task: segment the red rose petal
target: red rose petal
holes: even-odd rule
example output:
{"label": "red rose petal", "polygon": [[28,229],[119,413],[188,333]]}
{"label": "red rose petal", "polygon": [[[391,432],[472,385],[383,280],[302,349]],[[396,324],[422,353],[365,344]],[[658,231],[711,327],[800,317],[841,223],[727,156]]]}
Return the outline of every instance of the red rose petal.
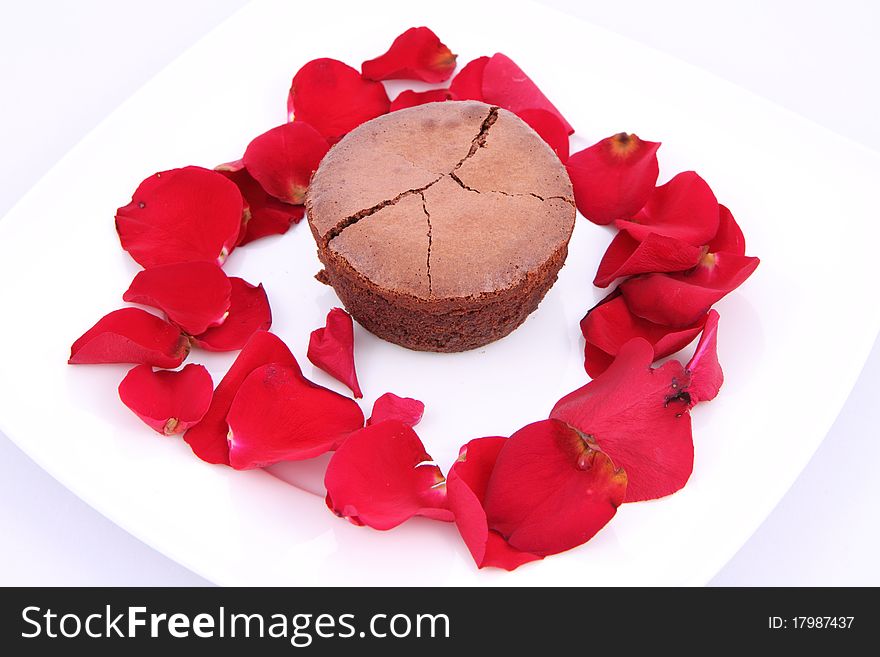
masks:
{"label": "red rose petal", "polygon": [[594,378],[606,370],[614,360],[615,356],[606,352],[590,342],[586,340],[584,350],[584,368],[591,378]]}
{"label": "red rose petal", "polygon": [[284,235],[291,226],[302,220],[305,214],[305,207],[301,205],[292,206],[266,195],[268,202],[265,206],[250,205],[250,214],[243,237],[240,242],[242,246],[261,238],[273,235]]}
{"label": "red rose petal", "polygon": [[117,389],[122,402],[150,427],[163,435],[179,434],[201,420],[207,411],[212,399],[213,383],[209,373],[202,365],[190,364],[179,371],[154,370],[150,365],[140,365],[130,370]]}
{"label": "red rose petal", "polygon": [[105,316],[72,344],[69,364],[129,363],[150,365],[163,368],[174,368],[179,366],[189,353],[190,343],[177,326],[138,308],[125,308],[110,313]]}
{"label": "red rose petal", "polygon": [[358,71],[337,60],[324,58],[309,61],[294,76],[288,98],[288,113],[291,121],[305,121],[314,127],[333,145],[347,133],[362,123],[388,112],[390,103],[384,87],[381,83],[364,79]]}
{"label": "red rose petal", "polygon": [[420,92],[409,90],[403,90],[391,103],[390,110],[394,111],[433,102],[443,102],[451,99],[451,95],[447,89],[434,89]]}
{"label": "red rose petal", "polygon": [[710,187],[699,175],[691,170],[677,175],[667,183],[655,189],[640,212],[631,220],[618,220],[615,225],[621,230],[627,231],[633,238],[643,241],[651,232],[687,242],[695,246],[702,246],[708,243],[717,233],[719,226],[719,208],[717,200]]}
{"label": "red rose petal", "polygon": [[653,192],[659,171],[659,167],[656,153],[661,143],[644,141],[634,134],[618,133],[570,156],[566,165],[573,186],[577,208],[585,218],[598,225],[607,225],[618,219],[628,219],[634,216],[645,204]]}
{"label": "red rose petal", "polygon": [[304,203],[306,191],[312,175],[329,149],[328,141],[314,128],[304,121],[296,121],[273,128],[252,140],[246,150],[242,160],[248,172],[268,194],[291,205],[300,205]]}
{"label": "red rose petal", "polygon": [[221,268],[212,262],[182,262],[148,268],[138,273],[123,296],[123,301],[147,305],[162,310],[169,320],[191,335],[205,332],[210,326],[217,326],[224,322],[230,307],[231,283]]}
{"label": "red rose petal", "polygon": [[333,308],[327,315],[326,326],[315,330],[311,333],[307,356],[313,364],[350,388],[357,399],[363,396],[358,382],[354,360],[354,335],[352,318],[342,308]]}
{"label": "red rose petal", "polygon": [[585,369],[592,378],[599,376],[612,362],[622,346],[633,338],[639,337],[649,341],[654,351],[654,360],[659,359],[679,351],[696,338],[703,329],[706,319],[702,318],[692,325],[679,329],[653,323],[634,315],[628,308],[624,299],[616,291],[586,314],[579,325],[586,341],[585,350]]}
{"label": "red rose petal", "polygon": [[680,240],[650,232],[642,241],[637,240],[624,231],[620,231],[615,236],[605,253],[599,265],[594,282],[597,287],[605,288],[618,278],[642,273],[683,271],[692,268],[699,262],[705,251],[701,248]]}
{"label": "red rose petal", "polygon": [[446,508],[446,492],[443,475],[437,466],[429,463],[431,459],[419,438],[412,428],[398,421],[390,420],[369,426],[350,435],[333,455],[327,467],[324,483],[327,490],[327,505],[337,515],[359,525],[366,525],[379,530],[387,530],[397,526],[415,515],[426,515],[432,518],[451,521],[453,516]]}
{"label": "red rose petal", "polygon": [[730,210],[722,204],[719,204],[720,213],[718,230],[715,236],[708,244],[708,251],[711,253],[723,252],[736,254],[741,256],[745,254],[745,239],[741,229],[735,220]]}
{"label": "red rose petal", "polygon": [[231,291],[231,300],[227,318],[220,326],[213,327],[202,333],[191,338],[194,345],[207,350],[222,352],[242,349],[257,331],[266,331],[271,327],[272,317],[268,299],[262,284],[254,286],[238,277],[230,277]]}
{"label": "red rose petal", "polygon": [[413,427],[417,425],[422,418],[425,408],[423,402],[410,398],[403,398],[389,392],[382,395],[374,403],[371,415],[367,422],[367,426],[389,420],[396,420]]}
{"label": "red rose petal", "polygon": [[749,277],[759,264],[759,258],[741,256],[730,253],[708,253],[698,266],[687,272],[667,274],[650,274],[625,280],[619,287],[632,313],[650,321],[673,327],[690,326],[706,313],[711,306],[740,285]]}
{"label": "red rose petal", "polygon": [[569,135],[564,125],[555,114],[543,109],[528,109],[520,112],[519,117],[540,135],[554,151],[563,163],[567,162],[569,155]]}
{"label": "red rose petal", "polygon": [[432,83],[442,82],[450,77],[456,65],[456,55],[440,41],[436,34],[427,27],[413,27],[404,32],[396,38],[387,52],[377,58],[363,62],[361,69],[364,77],[376,81],[398,79],[419,80]]}
{"label": "red rose petal", "polygon": [[234,469],[250,469],[264,467],[278,462],[308,459],[334,449],[352,432],[363,427],[364,417],[358,405],[352,400],[308,381],[296,367],[271,362],[254,369],[241,384],[233,400],[226,419],[229,427],[229,462]]}
{"label": "red rose petal", "polygon": [[261,366],[270,363],[279,363],[292,368],[298,368],[298,363],[282,340],[273,334],[263,331],[258,331],[249,340],[215,390],[209,409],[201,421],[186,432],[184,439],[199,458],[209,463],[229,465],[228,426],[226,418],[239,387],[249,374]]}
{"label": "red rose petal", "polygon": [[710,401],[716,397],[723,383],[724,378],[717,354],[717,329],[720,315],[714,310],[710,310],[701,336],[694,354],[686,367],[690,375],[690,384],[688,388],[691,404],[694,405],[703,401]]}
{"label": "red rose petal", "polygon": [[482,87],[484,70],[490,59],[488,56],[481,56],[469,62],[459,71],[450,84],[449,91],[455,100],[469,100],[484,101]]}
{"label": "red rose petal", "polygon": [[266,236],[285,234],[293,224],[297,223],[304,217],[305,209],[303,205],[290,205],[268,194],[244,167],[243,161],[239,160],[217,166],[215,170],[228,178],[237,185],[244,199],[245,204],[242,221],[242,227],[238,245],[244,245]]}
{"label": "red rose petal", "polygon": [[628,479],[625,502],[631,502],[658,498],[671,494],[684,486],[693,469],[693,444],[686,392],[689,377],[679,362],[672,360],[655,369],[650,368],[655,354],[647,341],[636,338],[625,343],[609,368],[588,384],[562,398],[553,408],[551,417],[561,420],[594,439],[601,449],[620,467],[626,471]]}
{"label": "red rose petal", "polygon": [[497,532],[489,529],[486,513],[483,507],[486,489],[499,452],[507,439],[502,437],[489,437],[472,440],[462,447],[459,458],[450,470],[447,480],[447,491],[448,505],[454,516],[457,527],[475,562],[479,568],[496,567],[511,571],[525,563],[543,558],[542,556],[516,550]]}
{"label": "red rose petal", "polygon": [[134,193],[131,203],[116,210],[116,228],[123,248],[142,266],[148,267],[179,262],[206,261],[221,265],[237,243],[241,226],[243,203],[239,189],[221,174],[200,167],[191,166],[155,174],[142,182]]}
{"label": "red rose petal", "polygon": [[490,104],[496,104],[519,115],[524,110],[542,109],[551,112],[562,122],[568,134],[572,134],[574,129],[557,109],[520,67],[504,54],[496,52],[486,64],[483,71],[482,90],[484,101]]}
{"label": "red rose petal", "polygon": [[609,457],[589,443],[578,431],[561,421],[550,419],[528,425],[515,433],[502,445],[486,489],[485,506],[489,527],[505,537],[513,548],[539,555],[553,554],[570,549],[587,541],[614,516],[626,493],[627,474],[614,465]]}

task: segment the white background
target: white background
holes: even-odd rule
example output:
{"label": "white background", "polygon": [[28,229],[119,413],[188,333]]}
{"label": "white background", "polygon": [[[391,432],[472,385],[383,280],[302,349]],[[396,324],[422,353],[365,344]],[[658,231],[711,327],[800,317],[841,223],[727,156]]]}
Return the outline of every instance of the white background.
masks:
{"label": "white background", "polygon": [[[245,3],[241,0],[157,0],[147,3],[83,0],[76,2],[0,3],[0,145],[0,216],[60,157],[127,97],[204,34]],[[875,78],[880,58],[880,6],[868,0],[829,3],[740,1],[726,3],[687,1],[578,2],[573,0],[544,0],[547,4],[672,54],[768,98],[870,148],[880,150],[880,93]],[[717,585],[880,584],[880,542],[876,506],[880,498],[880,480],[875,471],[880,460],[880,406],[880,347],[877,343],[847,405],[807,469],[757,533],[712,582]],[[199,585],[207,582],[128,535],[64,489],[0,434],[0,529],[0,585]],[[0,320],[26,322],[21,309],[6,309]],[[816,345],[817,353],[803,356],[833,358],[834,345]],[[291,25],[291,38],[307,26]],[[612,90],[595,90],[596,102]],[[34,327],[35,347],[43,327]],[[601,66],[601,62],[584,62],[584,66]]]}

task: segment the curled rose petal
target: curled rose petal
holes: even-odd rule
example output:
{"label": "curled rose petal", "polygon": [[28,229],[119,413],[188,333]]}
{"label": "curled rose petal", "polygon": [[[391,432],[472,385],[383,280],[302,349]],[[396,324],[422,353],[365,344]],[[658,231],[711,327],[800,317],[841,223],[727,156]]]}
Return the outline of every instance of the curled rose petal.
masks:
{"label": "curled rose petal", "polygon": [[699,175],[691,170],[677,175],[664,185],[655,188],[644,206],[632,220],[621,219],[615,222],[618,229],[627,231],[633,238],[642,241],[651,233],[657,234],[687,242],[695,246],[704,246],[716,235],[719,225],[719,208],[717,200],[710,187]]}
{"label": "curled rose petal", "polygon": [[307,356],[314,365],[350,388],[357,399],[363,396],[358,382],[354,360],[354,340],[353,323],[350,315],[340,308],[333,308],[327,315],[326,326],[315,330],[311,333]]}
{"label": "curled rose petal", "polygon": [[741,229],[735,220],[730,210],[722,204],[719,204],[719,225],[718,230],[714,238],[708,243],[708,251],[711,253],[723,252],[730,253],[741,256],[745,254],[745,239]]}
{"label": "curled rose petal", "polygon": [[570,156],[566,165],[573,186],[576,204],[582,215],[593,223],[607,225],[618,219],[630,219],[641,209],[651,195],[659,173],[659,166],[656,153],[661,143],[644,141],[634,134],[618,133]]}
{"label": "curled rose petal", "polygon": [[189,353],[190,343],[177,326],[138,308],[125,308],[110,313],[105,316],[72,344],[69,364],[128,363],[149,365],[164,368],[174,368],[179,366]]}
{"label": "curled rose petal", "polygon": [[297,223],[304,217],[305,209],[303,205],[290,205],[268,194],[244,167],[243,161],[239,160],[217,166],[215,170],[228,178],[238,186],[245,203],[242,220],[242,227],[238,245],[244,245],[266,236],[285,234],[293,224]]}
{"label": "curled rose petal", "polygon": [[528,109],[520,112],[519,117],[537,132],[554,151],[563,163],[567,162],[569,155],[569,135],[564,125],[555,114],[543,109]]}
{"label": "curled rose petal", "polygon": [[327,467],[324,483],[327,490],[326,504],[335,514],[359,525],[364,525],[380,530],[392,529],[415,515],[424,515],[437,519],[451,521],[453,516],[446,508],[446,491],[441,470],[431,460],[418,436],[411,427],[393,419],[369,426],[350,435],[333,455]]}
{"label": "curled rose petal", "polygon": [[635,315],[629,310],[624,299],[616,291],[587,313],[580,323],[582,333],[585,339],[585,369],[592,378],[599,376],[612,362],[622,346],[635,337],[643,338],[650,343],[654,351],[654,359],[656,360],[677,352],[695,339],[703,329],[706,320],[705,316],[692,325],[678,329],[650,322]]}
{"label": "curled rose petal", "polygon": [[358,405],[352,400],[308,381],[297,367],[274,363],[257,367],[244,380],[236,393],[226,419],[229,427],[229,462],[234,469],[253,469],[284,461],[301,460],[313,457],[336,448],[350,433],[363,427],[364,417]]}
{"label": "curled rose petal", "polygon": [[300,205],[304,203],[306,191],[312,175],[329,149],[328,141],[314,128],[304,121],[296,121],[273,128],[252,140],[246,150],[242,160],[248,172],[266,192],[277,199],[292,205]]}
{"label": "curled rose petal", "polygon": [[118,209],[116,216],[116,228],[123,248],[142,266],[148,267],[179,262],[206,261],[221,265],[238,241],[243,210],[243,201],[238,188],[221,174],[201,167],[191,166],[157,173],[143,181],[134,193],[131,203]]}
{"label": "curled rose petal", "polygon": [[653,322],[673,327],[690,326],[706,313],[711,306],[742,284],[754,271],[760,262],[758,258],[737,255],[730,253],[707,253],[696,267],[686,272],[666,274],[649,274],[628,279],[618,286],[629,308],[634,314]]}
{"label": "curled rose petal", "polygon": [[207,411],[211,401],[213,390],[213,383],[209,373],[202,365],[190,364],[179,371],[160,370],[155,372],[150,365],[140,365],[130,370],[119,386],[118,390],[121,401],[152,429],[165,435],[179,434],[201,420]]}
{"label": "curled rose petal", "polygon": [[425,408],[423,402],[410,398],[403,398],[389,392],[382,395],[374,403],[371,415],[367,422],[367,426],[389,420],[396,420],[412,427],[416,426],[422,418]]}
{"label": "curled rose petal", "polygon": [[724,378],[717,354],[717,329],[720,315],[714,310],[710,310],[701,336],[694,354],[686,367],[691,379],[688,389],[691,405],[704,401],[710,401],[716,397],[723,383]]}
{"label": "curled rose petal", "polygon": [[227,415],[239,388],[248,375],[260,366],[270,363],[279,363],[292,368],[298,368],[297,362],[283,341],[273,334],[263,331],[258,331],[249,340],[215,390],[209,409],[201,421],[186,432],[184,439],[199,458],[209,463],[229,465],[229,456]]}
{"label": "curled rose petal", "polygon": [[231,284],[222,269],[212,262],[182,262],[148,268],[138,273],[123,296],[123,301],[151,306],[163,311],[169,320],[191,335],[202,333],[212,326],[218,326],[224,322],[230,307]]}
{"label": "curled rose petal", "polygon": [[388,112],[390,103],[383,84],[365,79],[357,70],[337,60],[323,58],[307,62],[293,78],[288,98],[288,114],[291,121],[305,121],[314,127],[333,145],[347,133],[362,123]]}
{"label": "curled rose petal", "polygon": [[574,428],[558,420],[548,419],[528,425],[512,435],[501,447],[486,489],[485,508],[489,527],[504,537],[513,548],[539,555],[555,554],[585,543],[614,516],[626,493],[628,475],[612,463],[611,459]]}
{"label": "curled rose petal", "polygon": [[272,317],[268,299],[262,284],[254,286],[238,277],[230,277],[231,295],[228,315],[222,324],[208,329],[198,335],[192,336],[191,340],[194,345],[209,351],[231,351],[242,349],[251,337],[258,331],[266,331],[271,327]]}
{"label": "curled rose petal", "polygon": [[705,250],[680,240],[650,232],[641,242],[622,230],[616,234],[605,253],[599,265],[594,282],[597,287],[605,288],[618,278],[643,273],[684,271],[696,265],[704,254]]}
{"label": "curled rose petal", "polygon": [[516,63],[502,53],[496,53],[486,63],[483,70],[482,85],[483,100],[490,104],[496,104],[519,115],[524,110],[542,109],[550,112],[556,116],[564,126],[567,133],[572,134],[574,129],[558,110]]}
{"label": "curled rose petal", "polygon": [[671,494],[684,486],[693,469],[693,446],[687,389],[689,382],[688,375],[678,361],[669,361],[654,370],[651,366],[655,354],[647,341],[637,338],[623,345],[614,361],[603,373],[581,388],[563,397],[553,408],[551,417],[561,420],[593,439],[615,464],[626,471],[628,479],[625,502],[631,502],[658,498]]}
{"label": "curled rose petal", "polygon": [[447,478],[447,491],[448,505],[454,516],[456,525],[478,568],[495,567],[511,571],[525,563],[544,558],[539,555],[515,550],[498,532],[489,529],[486,513],[483,507],[486,489],[499,452],[507,439],[502,437],[490,437],[472,440],[462,447],[458,460],[452,467]]}
{"label": "curled rose petal", "polygon": [[291,226],[302,220],[305,215],[305,207],[301,205],[292,206],[266,195],[267,203],[263,205],[249,205],[250,213],[240,245],[245,245],[251,242],[267,236],[285,234]]}
{"label": "curled rose petal", "polygon": [[454,100],[470,100],[483,101],[482,85],[484,69],[490,58],[487,56],[481,56],[467,63],[455,76],[450,84],[449,90]]}
{"label": "curled rose petal", "polygon": [[419,80],[432,83],[442,82],[450,77],[456,65],[456,57],[447,46],[443,44],[434,32],[426,27],[413,27],[404,32],[396,38],[387,52],[377,58],[363,62],[361,69],[364,77],[375,81],[396,79]]}
{"label": "curled rose petal", "polygon": [[391,103],[390,110],[394,111],[433,102],[443,102],[451,99],[451,93],[446,89],[434,89],[420,92],[409,90],[403,90]]}

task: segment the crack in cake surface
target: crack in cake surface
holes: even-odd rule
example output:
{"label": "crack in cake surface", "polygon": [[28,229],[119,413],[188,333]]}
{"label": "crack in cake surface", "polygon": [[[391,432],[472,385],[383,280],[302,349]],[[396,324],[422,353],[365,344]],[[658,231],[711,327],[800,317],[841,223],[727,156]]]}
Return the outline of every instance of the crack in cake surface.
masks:
{"label": "crack in cake surface", "polygon": [[[434,180],[423,187],[407,190],[390,199],[386,199],[368,208],[363,209],[343,219],[327,232],[324,236],[324,241],[326,245],[350,226],[388,206],[395,204],[408,195],[418,193],[423,195],[424,191],[438,182],[446,175],[452,175],[458,183],[464,185],[458,178],[454,176],[454,172],[460,167],[481,148],[485,146],[488,131],[497,119],[500,107],[492,106],[484,119],[476,136],[472,139],[468,153],[456,164],[448,174],[441,174]],[[405,155],[397,153],[406,161],[415,166]]]}
{"label": "crack in cake surface", "polygon": [[422,199],[424,191],[441,180],[445,176],[441,175],[438,178],[424,186],[404,191],[391,199],[387,199],[380,202],[369,208],[364,209],[342,220],[325,234],[324,239],[325,244],[329,244],[334,239],[340,235],[344,230],[354,224],[386,207],[394,205],[404,198],[411,195],[418,194],[422,194]]}
{"label": "crack in cake surface", "polygon": [[427,208],[427,201],[423,190],[420,194],[422,201],[422,207],[427,221],[428,233],[427,232],[428,242],[426,264],[429,297],[433,297],[433,288],[431,270],[431,255],[433,240],[433,228],[431,222],[430,214]]}
{"label": "crack in cake surface", "polygon": [[491,106],[488,114],[482,123],[479,132],[473,139],[468,152],[453,168],[450,174],[459,169],[469,158],[473,157],[479,149],[485,147],[486,140],[491,126],[496,122],[500,108],[496,106]]}

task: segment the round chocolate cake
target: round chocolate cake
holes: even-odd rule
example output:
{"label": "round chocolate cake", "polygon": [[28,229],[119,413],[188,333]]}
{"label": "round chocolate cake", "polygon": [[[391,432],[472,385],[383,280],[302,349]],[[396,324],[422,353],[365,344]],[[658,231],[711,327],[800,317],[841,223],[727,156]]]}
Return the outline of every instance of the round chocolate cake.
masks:
{"label": "round chocolate cake", "polygon": [[447,101],[396,111],[359,126],[329,150],[312,178],[306,201],[308,218],[324,268],[318,278],[333,286],[348,311],[363,326],[381,338],[415,350],[454,352],[476,348],[505,336],[522,323],[552,286],[565,259],[575,217],[572,187],[564,166],[546,143],[528,125],[507,110],[472,101]]}

